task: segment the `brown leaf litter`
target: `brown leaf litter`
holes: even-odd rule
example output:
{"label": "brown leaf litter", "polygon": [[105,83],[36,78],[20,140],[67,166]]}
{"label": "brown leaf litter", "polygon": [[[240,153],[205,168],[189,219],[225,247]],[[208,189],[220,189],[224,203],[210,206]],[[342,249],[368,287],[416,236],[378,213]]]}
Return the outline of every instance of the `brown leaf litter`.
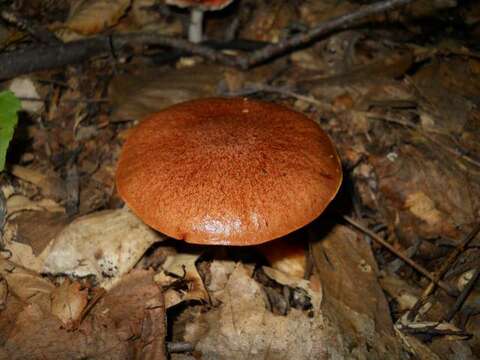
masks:
{"label": "brown leaf litter", "polygon": [[[307,47],[247,72],[203,63],[198,57],[183,58],[175,64],[153,67],[152,55],[166,55],[163,49],[141,46],[87,63],[21,78],[15,88],[45,101],[23,103],[32,119],[20,122],[9,173],[1,175],[7,210],[0,269],[0,358],[93,358],[97,359],[164,358],[165,340],[188,341],[195,347],[192,354],[171,354],[171,359],[286,359],[360,358],[369,359],[473,359],[480,350],[478,284],[449,325],[444,321],[457,299],[437,290],[409,317],[429,283],[402,262],[357,233],[331,219],[312,225],[312,243],[295,249],[297,256],[293,261],[283,261],[284,251],[261,257],[253,247],[244,252],[206,249],[189,250],[150,231],[125,209],[116,193],[113,179],[120,145],[134,122],[147,114],[186,99],[235,93],[285,103],[315,119],[335,139],[347,174],[343,199],[353,203],[353,213],[393,245],[435,273],[477,220],[480,207],[479,162],[479,56],[452,38],[436,44],[414,41],[429,25],[412,22],[411,16],[434,15],[438,8],[448,9],[455,2],[449,1],[417,1],[405,10],[379,15],[369,20],[400,22],[403,28],[354,28],[331,34]],[[153,30],[181,34],[182,18],[150,0],[101,2],[75,1],[76,7],[64,2],[19,2],[19,11],[54,29],[69,27],[78,34],[62,32],[65,40],[105,31]],[[208,35],[225,40],[237,33],[250,39],[275,41],[332,17],[358,8],[354,1],[290,2],[279,4],[250,0],[238,2],[219,17],[213,15],[206,25]],[[442,279],[461,292],[478,266],[478,241],[470,243]],[[479,31],[478,6],[473,2],[458,15],[467,20],[469,32]],[[165,317],[166,307],[171,333],[167,335]],[[15,34],[28,43],[28,34]]]}

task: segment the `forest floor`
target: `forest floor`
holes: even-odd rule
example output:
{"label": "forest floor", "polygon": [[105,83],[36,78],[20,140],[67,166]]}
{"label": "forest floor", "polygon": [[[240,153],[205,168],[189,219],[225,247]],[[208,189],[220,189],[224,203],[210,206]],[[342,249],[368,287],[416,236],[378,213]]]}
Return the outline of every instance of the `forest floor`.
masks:
{"label": "forest floor", "polygon": [[[205,13],[205,43],[192,45],[184,40],[190,11],[153,0],[15,1],[1,4],[0,34],[0,75],[2,90],[12,90],[23,104],[4,170],[0,175],[0,223],[2,236],[0,266],[0,359],[8,359],[408,359],[477,359],[480,349],[480,231],[480,3],[473,1],[416,1],[349,19],[375,2],[336,0],[234,1],[222,10]],[[331,138],[341,158],[344,178],[339,194],[324,213],[306,228],[261,246],[239,247],[191,245],[153,231],[129,211],[116,191],[115,174],[120,151],[131,130],[147,115],[184,101],[200,98],[239,96],[282,104],[313,119]],[[282,52],[268,51],[258,65],[249,56],[270,44],[285,44]],[[287,39],[309,33],[308,41],[288,45]],[[321,25],[337,18],[344,21],[330,30]],[[286,259],[293,243],[297,257]],[[308,31],[320,29],[315,37]]]}

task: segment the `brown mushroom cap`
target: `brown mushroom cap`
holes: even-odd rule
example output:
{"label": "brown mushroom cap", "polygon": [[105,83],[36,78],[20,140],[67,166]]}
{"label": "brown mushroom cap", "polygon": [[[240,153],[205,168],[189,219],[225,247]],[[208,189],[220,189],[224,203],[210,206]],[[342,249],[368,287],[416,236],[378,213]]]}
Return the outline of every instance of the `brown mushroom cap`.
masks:
{"label": "brown mushroom cap", "polygon": [[134,212],[147,224],[170,237],[200,244],[249,245],[262,243],[285,235],[305,225],[318,217],[337,193],[342,179],[342,173],[339,158],[329,138],[316,123],[302,114],[280,105],[240,98],[207,98],[178,104],[147,117],[130,134],[121,153],[116,176],[117,187],[120,195]]}

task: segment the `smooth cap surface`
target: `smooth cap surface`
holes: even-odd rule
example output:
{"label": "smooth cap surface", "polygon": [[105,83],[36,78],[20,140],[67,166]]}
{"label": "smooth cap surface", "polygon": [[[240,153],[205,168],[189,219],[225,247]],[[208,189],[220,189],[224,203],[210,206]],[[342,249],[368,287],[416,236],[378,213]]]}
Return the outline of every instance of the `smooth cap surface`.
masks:
{"label": "smooth cap surface", "polygon": [[178,104],[147,117],[131,132],[121,152],[116,177],[118,191],[129,207],[147,224],[170,237],[200,244],[254,245],[280,237],[302,227],[319,216],[337,193],[342,177],[340,161],[330,140],[314,121],[299,113],[280,105],[241,98],[208,98]]}

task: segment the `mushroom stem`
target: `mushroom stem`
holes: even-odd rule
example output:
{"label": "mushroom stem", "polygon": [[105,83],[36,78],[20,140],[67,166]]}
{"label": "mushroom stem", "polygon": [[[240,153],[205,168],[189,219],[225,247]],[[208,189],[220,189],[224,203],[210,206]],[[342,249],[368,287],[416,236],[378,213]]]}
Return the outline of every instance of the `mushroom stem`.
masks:
{"label": "mushroom stem", "polygon": [[203,32],[202,28],[203,22],[203,10],[195,7],[191,9],[191,13],[190,20],[188,36],[189,41],[193,43],[200,43],[202,40],[203,36],[202,32]]}
{"label": "mushroom stem", "polygon": [[265,257],[271,267],[295,278],[304,278],[306,272],[307,262],[305,243],[289,236],[290,238],[285,237],[267,243],[263,243],[255,248]]}

